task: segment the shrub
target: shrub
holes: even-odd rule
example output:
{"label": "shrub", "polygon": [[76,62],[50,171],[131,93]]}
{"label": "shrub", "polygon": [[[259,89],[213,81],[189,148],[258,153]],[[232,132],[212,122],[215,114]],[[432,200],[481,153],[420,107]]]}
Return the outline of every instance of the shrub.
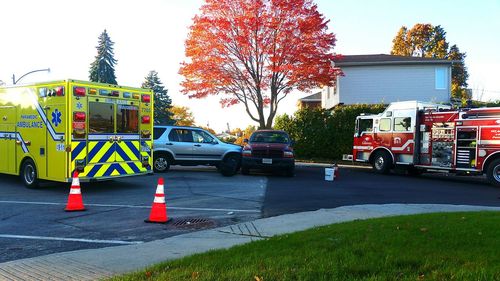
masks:
{"label": "shrub", "polygon": [[287,131],[295,142],[294,148],[298,158],[305,159],[309,159],[318,158],[323,159],[338,160],[342,158],[342,154],[350,154],[352,150],[355,121],[356,117],[362,113],[373,114],[377,114],[381,112],[385,109],[386,105],[380,104],[373,105],[361,104],[356,105],[338,106],[332,110],[316,109],[301,109],[295,112],[292,116],[285,114],[278,116],[275,121],[275,128]]}

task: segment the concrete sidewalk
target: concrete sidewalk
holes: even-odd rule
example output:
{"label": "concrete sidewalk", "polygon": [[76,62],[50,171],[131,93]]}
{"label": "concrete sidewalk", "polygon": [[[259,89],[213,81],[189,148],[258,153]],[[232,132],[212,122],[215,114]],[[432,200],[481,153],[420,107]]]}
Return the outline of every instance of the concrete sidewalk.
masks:
{"label": "concrete sidewalk", "polygon": [[96,280],[128,272],[135,271],[162,261],[175,259],[210,250],[227,248],[276,235],[284,234],[308,229],[313,227],[361,219],[375,218],[389,216],[439,212],[481,211],[483,210],[500,211],[500,207],[491,207],[456,205],[414,204],[387,204],[385,205],[368,205],[348,206],[331,209],[323,209],[316,211],[285,215],[257,220],[230,226],[186,234],[141,244],[94,249],[60,253],[38,257],[13,261],[0,264],[0,280]]}

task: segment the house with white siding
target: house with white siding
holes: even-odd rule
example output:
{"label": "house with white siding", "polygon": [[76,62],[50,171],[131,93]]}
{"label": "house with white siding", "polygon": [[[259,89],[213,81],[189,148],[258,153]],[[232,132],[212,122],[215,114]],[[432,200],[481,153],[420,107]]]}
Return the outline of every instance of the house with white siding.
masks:
{"label": "house with white siding", "polygon": [[335,66],[340,67],[343,72],[343,76],[338,76],[335,87],[323,87],[321,97],[321,104],[323,108],[329,109],[341,104],[367,104],[386,103],[399,101],[416,100],[426,102],[450,102],[451,92],[451,71],[452,61],[443,59],[387,55],[383,54],[375,55],[346,55],[335,61]]}

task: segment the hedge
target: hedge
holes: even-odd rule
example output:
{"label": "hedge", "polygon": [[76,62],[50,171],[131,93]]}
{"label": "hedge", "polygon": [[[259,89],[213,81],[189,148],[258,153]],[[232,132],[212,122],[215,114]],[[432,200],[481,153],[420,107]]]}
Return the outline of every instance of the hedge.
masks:
{"label": "hedge", "polygon": [[294,149],[298,158],[303,159],[317,159],[340,160],[343,154],[352,154],[353,138],[355,127],[355,119],[362,113],[373,114],[377,114],[381,112],[385,109],[386,105],[380,104],[373,105],[361,104],[355,105],[339,106],[332,110],[316,109],[301,109],[297,111],[292,115],[283,114],[277,117],[275,121],[275,128],[288,132],[295,142]]}

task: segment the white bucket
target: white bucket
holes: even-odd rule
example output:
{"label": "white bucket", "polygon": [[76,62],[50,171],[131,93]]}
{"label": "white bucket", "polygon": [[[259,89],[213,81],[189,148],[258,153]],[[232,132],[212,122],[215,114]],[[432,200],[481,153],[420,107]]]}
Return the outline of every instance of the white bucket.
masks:
{"label": "white bucket", "polygon": [[335,169],[333,168],[325,168],[325,181],[334,181],[334,173]]}

